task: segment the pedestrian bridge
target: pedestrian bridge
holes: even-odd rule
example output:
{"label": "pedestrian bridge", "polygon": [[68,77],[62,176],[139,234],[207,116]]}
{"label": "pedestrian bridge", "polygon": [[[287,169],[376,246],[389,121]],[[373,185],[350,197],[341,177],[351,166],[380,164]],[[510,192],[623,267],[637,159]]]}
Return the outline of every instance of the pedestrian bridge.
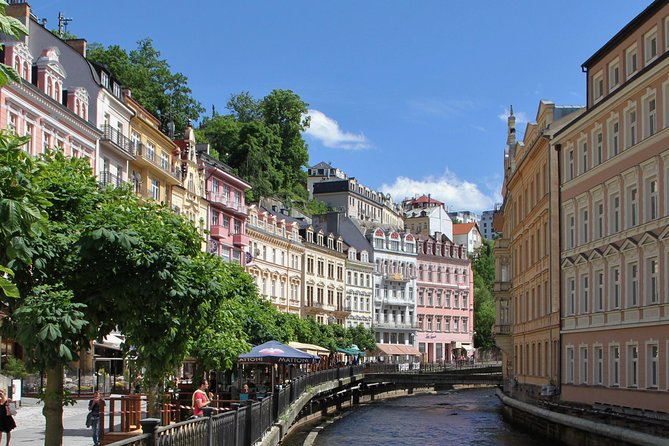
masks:
{"label": "pedestrian bridge", "polygon": [[397,386],[409,388],[420,387],[451,388],[458,385],[485,385],[502,386],[502,373],[501,364],[497,363],[469,364],[459,366],[447,364],[425,364],[415,363],[413,364],[368,364],[364,371],[364,383],[370,385],[376,383],[392,383]]}

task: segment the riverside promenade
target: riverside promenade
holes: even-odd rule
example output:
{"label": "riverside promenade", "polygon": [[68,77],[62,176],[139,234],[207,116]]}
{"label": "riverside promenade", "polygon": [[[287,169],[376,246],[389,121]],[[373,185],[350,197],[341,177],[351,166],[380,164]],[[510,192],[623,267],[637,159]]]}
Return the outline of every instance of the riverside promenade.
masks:
{"label": "riverside promenade", "polygon": [[[44,444],[45,430],[45,419],[42,413],[43,405],[34,398],[23,398],[22,404],[14,418],[18,427],[12,431],[11,446],[21,445],[25,446],[32,445],[38,446]],[[89,446],[93,445],[91,428],[85,428],[85,421],[88,410],[88,400],[78,400],[74,406],[67,406],[63,408],[63,424],[64,430],[63,445],[72,446]],[[4,444],[4,437],[1,444]]]}

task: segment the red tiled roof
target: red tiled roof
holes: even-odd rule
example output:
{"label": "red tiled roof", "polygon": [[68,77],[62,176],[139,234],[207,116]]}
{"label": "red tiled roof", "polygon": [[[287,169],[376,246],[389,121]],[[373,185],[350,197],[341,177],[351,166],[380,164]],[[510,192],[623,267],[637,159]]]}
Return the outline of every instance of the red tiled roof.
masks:
{"label": "red tiled roof", "polygon": [[432,198],[425,195],[423,195],[411,201],[412,204],[416,204],[429,203],[443,205],[443,203],[437,200]]}
{"label": "red tiled roof", "polygon": [[460,223],[458,224],[453,224],[453,234],[456,235],[461,235],[469,233],[471,230],[475,225],[475,223]]}

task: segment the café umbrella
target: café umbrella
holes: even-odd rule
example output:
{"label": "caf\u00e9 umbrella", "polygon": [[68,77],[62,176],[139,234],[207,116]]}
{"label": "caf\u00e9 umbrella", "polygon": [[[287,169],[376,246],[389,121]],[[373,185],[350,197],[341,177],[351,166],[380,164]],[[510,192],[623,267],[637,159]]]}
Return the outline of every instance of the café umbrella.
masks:
{"label": "caf\u00e9 umbrella", "polygon": [[[320,361],[320,357],[302,351],[291,347],[277,341],[269,341],[255,347],[249,353],[238,355],[238,364],[243,367],[245,365],[259,365],[268,364],[272,365],[273,370],[275,365],[280,365],[287,366],[316,363]],[[275,373],[271,373],[271,385],[274,389],[275,381]]]}
{"label": "caf\u00e9 umbrella", "polygon": [[315,363],[320,361],[320,357],[302,351],[291,347],[277,341],[270,341],[254,347],[249,353],[238,355],[238,364],[292,364],[294,365]]}

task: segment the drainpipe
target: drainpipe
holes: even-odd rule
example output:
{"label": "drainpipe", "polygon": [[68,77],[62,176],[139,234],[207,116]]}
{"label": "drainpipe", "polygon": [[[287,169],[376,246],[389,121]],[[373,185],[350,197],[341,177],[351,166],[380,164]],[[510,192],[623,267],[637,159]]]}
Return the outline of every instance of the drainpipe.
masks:
{"label": "drainpipe", "polygon": [[[560,257],[562,249],[562,239],[560,229],[562,220],[561,199],[561,143],[553,145],[557,155],[557,168],[556,172],[557,178],[557,211],[558,245],[557,260],[558,264],[557,273],[557,277],[552,277],[554,268],[549,269],[550,283],[557,281],[558,299],[561,299],[562,285],[560,274]],[[558,333],[558,346],[555,359],[557,367],[556,372],[556,388],[561,389],[561,347],[561,337]],[[559,319],[558,330],[561,326],[561,309],[560,300],[558,300],[558,321]],[[553,225],[549,225],[549,230],[552,240]],[[553,170],[549,168],[549,176],[551,176]],[[551,329],[551,347],[553,342]],[[549,205],[549,216],[552,211]],[[551,307],[553,298],[551,293]],[[550,157],[550,148],[549,155]]]}

